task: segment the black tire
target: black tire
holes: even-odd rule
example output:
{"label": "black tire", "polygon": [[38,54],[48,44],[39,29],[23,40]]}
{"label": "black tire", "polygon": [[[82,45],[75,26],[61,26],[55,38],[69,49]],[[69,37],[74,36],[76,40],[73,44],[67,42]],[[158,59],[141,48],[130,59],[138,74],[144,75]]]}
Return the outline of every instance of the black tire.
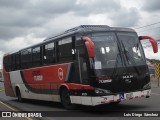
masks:
{"label": "black tire", "polygon": [[71,104],[70,95],[68,90],[67,89],[63,89],[61,93],[61,102],[65,108],[70,110],[75,109],[76,106],[73,104]]}
{"label": "black tire", "polygon": [[24,101],[22,97],[19,89],[16,89],[17,97],[19,102],[23,102]]}

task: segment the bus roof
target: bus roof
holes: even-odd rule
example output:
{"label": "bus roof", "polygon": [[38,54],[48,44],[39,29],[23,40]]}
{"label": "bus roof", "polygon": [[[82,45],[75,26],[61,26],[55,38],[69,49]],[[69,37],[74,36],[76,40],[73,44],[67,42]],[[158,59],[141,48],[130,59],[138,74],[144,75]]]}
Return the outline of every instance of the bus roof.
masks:
{"label": "bus roof", "polygon": [[83,34],[94,32],[98,32],[113,31],[123,31],[130,32],[134,32],[136,31],[130,28],[113,27],[112,27],[105,25],[80,25],[80,26],[69,29],[63,32],[52,37],[50,37],[39,43],[31,46],[29,46],[25,48],[19,50],[15,52],[11,52],[11,54],[14,53],[19,52],[19,51],[34,47],[35,45],[35,47],[39,45],[44,44],[53,40],[54,40],[67,36],[74,34],[78,34],[77,33],[84,35]]}
{"label": "bus roof", "polygon": [[112,27],[105,25],[80,25],[80,26],[69,29],[61,33],[49,38],[48,38],[43,41],[49,41],[55,39],[53,38],[58,38],[66,36],[72,34],[79,33],[83,33],[81,34],[85,33],[94,32],[99,32],[104,31],[102,32],[109,31],[126,31],[130,32],[128,31],[133,32],[135,32],[133,29],[129,28]]}

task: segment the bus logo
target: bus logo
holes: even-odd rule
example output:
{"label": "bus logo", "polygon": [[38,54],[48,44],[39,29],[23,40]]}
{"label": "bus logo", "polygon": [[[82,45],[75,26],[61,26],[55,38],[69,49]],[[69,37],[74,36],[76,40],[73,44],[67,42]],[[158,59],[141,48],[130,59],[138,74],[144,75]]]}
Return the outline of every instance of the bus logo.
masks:
{"label": "bus logo", "polygon": [[133,78],[133,75],[128,75],[121,77],[124,79],[128,79]]}
{"label": "bus logo", "polygon": [[39,71],[33,71],[32,74],[34,78],[34,80],[39,81],[39,80],[43,80],[43,75],[41,75],[41,71],[37,70]]}
{"label": "bus logo", "polygon": [[63,70],[64,69],[60,68],[58,70],[58,76],[60,80],[63,80],[63,74],[64,76],[63,71]]}

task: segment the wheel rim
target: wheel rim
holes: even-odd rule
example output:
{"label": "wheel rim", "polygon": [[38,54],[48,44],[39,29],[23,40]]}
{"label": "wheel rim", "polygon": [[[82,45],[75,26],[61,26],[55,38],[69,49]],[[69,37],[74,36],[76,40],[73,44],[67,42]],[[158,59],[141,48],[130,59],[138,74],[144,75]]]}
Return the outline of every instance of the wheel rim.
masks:
{"label": "wheel rim", "polygon": [[61,95],[61,101],[63,105],[66,109],[70,109],[70,110],[75,108],[75,105],[71,103],[70,94],[68,90],[67,89],[63,89]]}

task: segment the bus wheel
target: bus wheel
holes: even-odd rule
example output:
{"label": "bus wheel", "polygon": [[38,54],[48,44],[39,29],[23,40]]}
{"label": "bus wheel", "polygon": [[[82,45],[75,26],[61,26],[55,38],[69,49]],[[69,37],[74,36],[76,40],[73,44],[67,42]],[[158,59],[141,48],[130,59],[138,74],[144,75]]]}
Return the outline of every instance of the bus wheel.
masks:
{"label": "bus wheel", "polygon": [[67,89],[63,89],[61,93],[61,102],[66,109],[70,109],[70,110],[75,108],[75,105],[71,104],[70,95],[68,90]]}
{"label": "bus wheel", "polygon": [[22,99],[21,94],[19,88],[17,88],[16,91],[17,97],[19,102],[23,102],[23,97]]}

